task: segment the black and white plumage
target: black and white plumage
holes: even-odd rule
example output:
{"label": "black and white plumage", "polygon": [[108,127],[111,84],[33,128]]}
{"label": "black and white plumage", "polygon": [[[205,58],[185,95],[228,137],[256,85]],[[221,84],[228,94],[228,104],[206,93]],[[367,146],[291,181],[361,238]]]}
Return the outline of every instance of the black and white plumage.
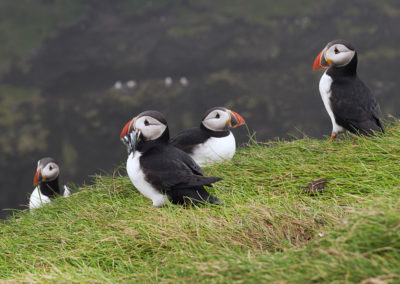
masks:
{"label": "black and white plumage", "polygon": [[333,126],[330,141],[333,141],[338,134],[347,130],[355,134],[369,135],[374,135],[374,132],[384,132],[383,124],[380,118],[378,107],[375,97],[367,86],[361,81],[357,75],[357,64],[358,62],[357,53],[350,43],[344,40],[336,40],[327,44],[315,59],[313,69],[316,70],[328,68],[321,78],[319,85],[320,93],[326,109],[331,119]]}
{"label": "black and white plumage", "polygon": [[[39,160],[38,162],[36,174],[35,173],[33,184],[35,188],[30,197],[29,206],[30,210],[41,207],[43,204],[48,203],[55,197],[62,194],[59,187],[59,177],[60,171],[58,165],[53,158],[46,157]],[[64,190],[62,196],[66,197],[70,195],[70,191],[68,187],[64,185]]]}
{"label": "black and white plumage", "polygon": [[207,111],[204,116],[199,127],[192,128],[184,130],[171,139],[171,144],[179,148],[187,153],[201,166],[207,166],[224,161],[229,160],[234,156],[236,149],[236,142],[233,133],[228,129],[237,127],[245,124],[245,120],[240,115],[233,111],[223,107],[216,107]]}
{"label": "black and white plumage", "polygon": [[222,179],[217,177],[207,177],[200,168],[189,155],[169,143],[169,131],[166,120],[160,112],[156,111],[145,111],[135,117],[125,125],[121,133],[120,138],[128,148],[127,171],[129,176],[134,186],[145,196],[153,201],[153,205],[157,207],[165,206],[167,199],[175,204],[197,204],[207,202],[217,204],[221,202],[218,198],[213,196],[206,191],[204,186],[209,186]]}

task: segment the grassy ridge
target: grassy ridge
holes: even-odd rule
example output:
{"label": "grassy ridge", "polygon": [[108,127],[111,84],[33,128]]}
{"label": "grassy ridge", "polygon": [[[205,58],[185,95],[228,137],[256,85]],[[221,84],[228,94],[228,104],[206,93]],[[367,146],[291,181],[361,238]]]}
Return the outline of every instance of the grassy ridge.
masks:
{"label": "grassy ridge", "polygon": [[[0,278],[15,281],[65,281],[91,281],[208,282],[298,282],[355,283],[371,278],[377,281],[400,282],[400,168],[398,164],[400,147],[400,128],[398,124],[383,136],[372,139],[360,138],[353,142],[351,136],[338,140],[334,143],[306,138],[288,142],[274,142],[266,144],[253,144],[247,148],[242,148],[231,162],[206,169],[207,174],[221,176],[225,179],[212,189],[224,201],[223,205],[187,209],[177,206],[154,208],[149,200],[138,194],[122,169],[109,176],[97,176],[93,185],[85,187],[68,199],[60,199],[36,212],[34,216],[24,212],[0,226]],[[322,192],[317,194],[304,193],[307,183],[326,177],[328,181]]]}

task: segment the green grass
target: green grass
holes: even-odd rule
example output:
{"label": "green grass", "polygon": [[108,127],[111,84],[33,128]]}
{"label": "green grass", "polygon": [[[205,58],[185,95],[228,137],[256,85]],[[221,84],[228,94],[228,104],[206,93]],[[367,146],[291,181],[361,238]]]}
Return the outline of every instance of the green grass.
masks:
{"label": "green grass", "polygon": [[[68,199],[60,198],[32,215],[24,211],[0,225],[0,279],[27,282],[139,282],[269,283],[358,283],[364,280],[398,283],[400,279],[400,126],[397,122],[384,136],[373,138],[360,138],[355,141],[350,137],[344,137],[332,143],[308,138],[251,145],[240,149],[232,161],[206,169],[207,174],[225,178],[214,187],[213,192],[225,202],[219,206],[207,206],[187,209],[171,205],[164,208],[153,208],[151,202],[136,191],[121,168],[112,175],[96,176],[93,185],[85,187]],[[321,193],[312,195],[305,193],[304,189],[308,183],[321,178],[327,178],[327,184]]]}

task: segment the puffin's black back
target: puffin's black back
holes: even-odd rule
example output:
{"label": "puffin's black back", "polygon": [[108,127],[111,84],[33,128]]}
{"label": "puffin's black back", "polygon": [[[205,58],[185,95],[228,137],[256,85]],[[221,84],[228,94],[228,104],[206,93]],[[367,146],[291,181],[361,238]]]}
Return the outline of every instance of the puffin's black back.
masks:
{"label": "puffin's black back", "polygon": [[146,180],[159,190],[168,195],[173,203],[179,203],[188,198],[193,198],[199,200],[209,200],[210,202],[218,199],[212,196],[205,190],[203,186],[211,186],[211,184],[221,180],[221,178],[215,177],[206,177],[201,169],[188,154],[170,144],[164,143],[158,143],[147,149],[140,158],[140,164],[146,176]]}
{"label": "puffin's black back", "polygon": [[211,137],[225,137],[230,134],[230,130],[214,131],[207,128],[201,123],[200,127],[191,128],[182,131],[172,138],[170,142],[171,144],[187,153],[192,154],[196,146],[200,144],[204,143]]}
{"label": "puffin's black back", "polygon": [[361,81],[357,75],[357,53],[355,53],[354,57],[348,65],[341,67],[331,67],[327,70],[327,74],[331,77],[333,81],[331,87],[332,96],[330,98],[332,109],[337,123],[352,133],[368,135],[373,135],[373,131],[384,131],[384,129],[380,119],[377,102],[374,96],[367,86]]}
{"label": "puffin's black back", "polygon": [[194,149],[196,145],[201,144],[207,141],[211,136],[209,133],[198,127],[195,128],[185,129],[172,138],[170,142],[171,144],[187,153],[192,154]]}
{"label": "puffin's black back", "polygon": [[161,190],[169,190],[175,188],[179,188],[202,185],[209,185],[222,179],[221,178],[215,177],[206,177],[201,169],[188,154],[170,144],[165,145],[158,145],[145,152],[140,158],[140,164],[148,178],[149,183],[150,182]]}

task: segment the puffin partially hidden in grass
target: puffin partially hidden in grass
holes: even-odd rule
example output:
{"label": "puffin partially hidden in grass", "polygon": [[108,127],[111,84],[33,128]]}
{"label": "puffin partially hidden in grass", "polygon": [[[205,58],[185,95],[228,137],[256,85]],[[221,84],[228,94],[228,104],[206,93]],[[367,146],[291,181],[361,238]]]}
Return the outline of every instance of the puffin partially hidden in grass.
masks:
{"label": "puffin partially hidden in grass", "polygon": [[361,81],[357,75],[357,53],[352,45],[348,42],[344,40],[335,40],[327,44],[325,48],[321,51],[314,61],[313,70],[328,69],[323,75],[320,81],[319,86],[320,93],[326,109],[331,119],[333,127],[329,141],[332,142],[338,134],[347,130],[352,133],[372,136],[376,132],[384,132],[384,128],[379,114],[378,107],[375,97],[366,85]]}
{"label": "puffin partially hidden in grass", "polygon": [[236,149],[236,143],[233,133],[228,129],[238,127],[245,124],[245,120],[237,113],[224,107],[216,107],[208,110],[203,117],[199,127],[192,128],[184,130],[171,139],[171,144],[179,148],[187,153],[201,166],[207,166],[224,161],[229,160],[234,156]]}
{"label": "puffin partially hidden in grass", "polygon": [[146,111],[141,113],[126,124],[121,133],[120,138],[127,147],[128,152],[127,167],[128,174],[134,186],[145,196],[153,201],[153,205],[158,207],[164,206],[168,200],[175,204],[183,204],[188,205],[208,202],[214,204],[218,204],[222,201],[211,195],[205,190],[204,186],[210,186],[214,183],[222,179],[218,177],[207,177],[200,168],[189,155],[169,143],[169,130],[164,116],[159,111]]}
{"label": "puffin partially hidden in grass", "polygon": [[[38,162],[36,174],[35,173],[33,184],[35,188],[30,197],[29,206],[30,210],[41,207],[43,204],[48,203],[55,197],[61,195],[61,192],[59,186],[59,178],[60,170],[58,165],[53,158],[46,157],[39,160]],[[64,186],[64,190],[62,196],[68,197],[71,193],[67,186]]]}

